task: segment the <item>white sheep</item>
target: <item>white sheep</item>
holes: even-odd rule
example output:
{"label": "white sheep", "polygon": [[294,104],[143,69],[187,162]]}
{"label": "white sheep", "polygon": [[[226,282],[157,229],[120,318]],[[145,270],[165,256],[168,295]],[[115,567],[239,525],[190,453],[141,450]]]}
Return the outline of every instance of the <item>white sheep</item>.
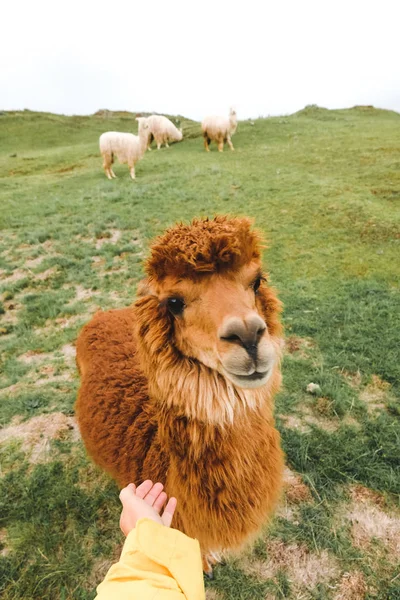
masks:
{"label": "white sheep", "polygon": [[103,166],[106,176],[110,179],[117,177],[111,168],[114,161],[115,154],[121,164],[127,163],[130,170],[131,179],[135,179],[135,165],[143,156],[147,148],[149,136],[149,128],[144,117],[138,117],[138,136],[130,133],[117,132],[111,131],[103,133],[99,138],[100,150],[103,160]]}
{"label": "white sheep", "polygon": [[230,111],[229,117],[219,116],[209,116],[204,119],[202,123],[202,128],[204,140],[204,144],[206,151],[210,151],[209,147],[210,141],[215,141],[218,145],[218,149],[221,153],[223,150],[224,142],[227,142],[232,152],[234,148],[230,137],[236,132],[237,126],[237,118],[235,110],[231,108]]}
{"label": "white sheep", "polygon": [[163,143],[168,149],[169,147],[168,142],[178,142],[182,140],[183,136],[182,130],[177,128],[167,117],[160,115],[151,115],[146,120],[149,127],[149,132],[148,151],[152,150],[150,146],[153,139],[156,141],[158,151]]}

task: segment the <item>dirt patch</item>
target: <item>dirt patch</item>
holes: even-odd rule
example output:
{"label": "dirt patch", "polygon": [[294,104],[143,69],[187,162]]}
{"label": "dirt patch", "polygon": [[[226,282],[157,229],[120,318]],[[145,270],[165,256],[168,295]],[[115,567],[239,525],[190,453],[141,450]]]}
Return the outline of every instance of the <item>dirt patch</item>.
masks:
{"label": "dirt patch", "polygon": [[354,388],[359,388],[361,384],[362,380],[362,377],[360,371],[355,372],[351,372],[344,370],[343,370],[341,374],[349,385]]}
{"label": "dirt patch", "polygon": [[312,500],[310,489],[308,487],[303,481],[300,475],[296,473],[287,467],[285,467],[283,478],[285,495],[289,503],[297,504],[306,501]]}
{"label": "dirt patch", "polygon": [[114,245],[118,242],[121,237],[122,233],[120,230],[116,229],[111,229],[103,235],[103,237],[98,238],[95,246],[97,250],[101,248],[105,243],[108,243]]}
{"label": "dirt patch", "polygon": [[45,360],[50,360],[54,359],[53,354],[49,353],[43,353],[35,352],[34,350],[30,350],[23,354],[18,357],[18,360],[26,364],[34,364],[39,363]]}
{"label": "dirt patch", "polygon": [[380,493],[376,491],[370,489],[359,484],[357,484],[350,487],[350,495],[353,501],[363,503],[368,502],[375,505],[381,507],[385,507],[386,503],[384,496]]}
{"label": "dirt patch", "polygon": [[73,164],[55,170],[52,172],[57,173],[64,173],[69,172],[82,167],[82,165],[78,164]]}
{"label": "dirt patch", "polygon": [[353,501],[346,509],[345,515],[351,524],[351,533],[354,545],[359,548],[364,549],[368,548],[374,539],[381,541],[388,550],[390,555],[396,559],[400,552],[400,515],[390,515],[374,504],[368,499],[363,501]]}
{"label": "dirt patch", "polygon": [[27,260],[24,265],[25,268],[32,269],[38,267],[43,261],[45,257],[46,256],[42,255],[34,259]]}
{"label": "dirt patch", "polygon": [[105,265],[106,261],[105,258],[103,258],[99,256],[93,256],[92,259],[93,264],[93,268],[97,268],[96,269],[100,268]]}
{"label": "dirt patch", "polygon": [[8,395],[11,394],[21,391],[27,384],[20,381],[7,387],[3,388],[0,389],[0,397],[4,394]]}
{"label": "dirt patch", "polygon": [[301,414],[280,415],[284,422],[285,426],[291,429],[296,429],[303,433],[310,432],[312,424],[330,433],[336,431],[342,422],[336,418],[329,419],[322,416],[314,416],[312,408],[308,405],[303,405],[301,408]]}
{"label": "dirt patch", "polygon": [[284,519],[291,522],[295,524],[299,524],[299,513],[297,509],[289,505],[286,501],[282,501],[277,507],[275,515],[280,518]]}
{"label": "dirt patch", "polygon": [[366,403],[369,412],[373,412],[380,411],[385,409],[385,400],[387,400],[388,395],[391,385],[376,375],[372,375],[371,382],[360,392],[360,399]]}
{"label": "dirt patch", "polygon": [[340,582],[338,590],[334,596],[334,600],[363,600],[365,597],[368,590],[365,581],[364,575],[360,571],[356,571],[349,573],[344,573]]}
{"label": "dirt patch", "polygon": [[327,583],[339,576],[340,570],[336,559],[325,550],[321,551],[319,554],[311,553],[305,545],[299,544],[287,544],[278,540],[272,540],[267,545],[268,558],[264,561],[258,560],[250,562],[244,566],[245,573],[264,579],[272,579],[279,571],[284,570],[294,587],[298,590],[303,588],[310,589],[314,588],[318,584]]}
{"label": "dirt patch", "polygon": [[295,354],[300,357],[303,358],[307,356],[307,350],[311,348],[315,347],[315,342],[310,338],[303,338],[293,335],[285,338],[285,352],[289,354]]}
{"label": "dirt patch", "polygon": [[205,598],[206,596],[206,600],[223,600],[223,597],[217,590],[213,589],[208,589],[207,588]]}
{"label": "dirt patch", "polygon": [[[79,284],[75,286],[75,297],[68,301],[67,305],[72,305],[76,302],[89,300],[91,298],[99,295],[100,291],[85,288]],[[63,285],[63,289],[71,289],[71,287],[67,285]]]}
{"label": "dirt patch", "polygon": [[299,406],[297,414],[279,415],[283,421],[285,426],[290,429],[295,429],[303,433],[311,431],[312,425],[330,433],[336,431],[343,424],[357,428],[361,427],[359,422],[351,416],[347,414],[343,417],[332,416],[328,417],[325,413],[329,408],[330,401],[323,397],[316,401],[316,404],[313,406],[305,402]]}
{"label": "dirt patch", "polygon": [[4,556],[3,557],[8,555],[10,551],[8,547],[7,546],[7,533],[6,529],[0,529],[0,556]]}
{"label": "dirt patch", "polygon": [[6,276],[8,277],[1,276],[1,280],[3,284],[6,284],[15,282],[20,280],[26,278],[27,275],[25,271],[19,268],[13,271],[12,275]]}
{"label": "dirt patch", "polygon": [[72,381],[73,377],[71,373],[67,372],[60,375],[50,375],[47,377],[41,377],[34,382],[34,385],[38,387],[49,384],[49,383],[60,382]]}
{"label": "dirt patch", "polygon": [[11,425],[0,430],[0,442],[7,441],[13,439],[19,439],[23,440],[21,449],[30,454],[30,462],[36,463],[48,457],[51,440],[61,440],[71,438],[74,442],[79,439],[79,431],[74,417],[67,416],[59,412],[46,415],[42,415],[32,418],[28,421]]}
{"label": "dirt patch", "polygon": [[76,356],[76,348],[71,344],[66,344],[61,348],[61,352],[64,356],[67,362],[73,362]]}
{"label": "dirt patch", "polygon": [[21,304],[14,301],[8,301],[4,303],[5,314],[0,315],[0,321],[3,326],[10,325],[16,325],[18,322],[18,316],[19,312],[22,308]]}
{"label": "dirt patch", "polygon": [[53,322],[53,324],[56,324],[58,328],[65,329],[74,326],[76,323],[85,318],[89,318],[89,315],[83,314],[79,314],[81,315],[75,315],[67,318],[65,317],[60,317],[56,318]]}
{"label": "dirt patch", "polygon": [[57,267],[52,267],[38,274],[36,274],[34,278],[37,280],[45,281],[57,273]]}

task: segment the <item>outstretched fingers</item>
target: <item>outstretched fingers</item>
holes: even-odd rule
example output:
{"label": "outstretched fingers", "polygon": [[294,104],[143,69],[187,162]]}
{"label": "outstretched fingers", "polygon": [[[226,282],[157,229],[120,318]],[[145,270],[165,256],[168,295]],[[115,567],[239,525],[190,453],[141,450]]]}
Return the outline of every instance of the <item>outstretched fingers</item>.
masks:
{"label": "outstretched fingers", "polygon": [[163,491],[159,494],[158,498],[155,501],[153,505],[153,508],[160,514],[161,511],[167,500],[167,494]]}
{"label": "outstretched fingers", "polygon": [[140,484],[136,489],[136,496],[142,499],[144,499],[148,493],[149,493],[153,486],[153,484],[151,480],[146,480]]}
{"label": "outstretched fingers", "polygon": [[150,506],[154,506],[155,503],[158,499],[163,490],[164,485],[159,482],[156,482],[148,492],[144,498],[145,502]]}
{"label": "outstretched fingers", "polygon": [[177,504],[177,500],[175,497],[171,497],[168,502],[165,508],[161,517],[162,522],[165,526],[170,527],[172,522],[173,517]]}

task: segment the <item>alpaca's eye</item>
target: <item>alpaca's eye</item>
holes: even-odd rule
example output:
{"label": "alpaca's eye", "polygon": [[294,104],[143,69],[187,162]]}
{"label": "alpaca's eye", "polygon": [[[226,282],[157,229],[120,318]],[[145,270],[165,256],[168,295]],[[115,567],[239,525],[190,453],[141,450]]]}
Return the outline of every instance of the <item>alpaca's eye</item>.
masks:
{"label": "alpaca's eye", "polygon": [[262,279],[263,278],[259,277],[253,282],[252,286],[255,293],[259,290],[261,283]]}
{"label": "alpaca's eye", "polygon": [[168,310],[173,314],[173,315],[178,316],[182,314],[185,307],[184,299],[180,298],[168,298],[167,303]]}

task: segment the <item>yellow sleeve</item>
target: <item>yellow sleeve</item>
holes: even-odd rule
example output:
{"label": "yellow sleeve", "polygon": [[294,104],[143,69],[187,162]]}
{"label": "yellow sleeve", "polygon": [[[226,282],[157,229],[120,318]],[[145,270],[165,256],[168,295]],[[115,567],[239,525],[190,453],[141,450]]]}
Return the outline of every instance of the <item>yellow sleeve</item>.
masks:
{"label": "yellow sleeve", "polygon": [[110,568],[104,580],[97,588],[96,600],[130,600],[134,599],[147,600],[204,600],[205,596],[202,569],[202,564],[199,543],[195,540],[188,537],[178,530],[168,528],[150,519],[140,519],[127,537],[119,561]]}

